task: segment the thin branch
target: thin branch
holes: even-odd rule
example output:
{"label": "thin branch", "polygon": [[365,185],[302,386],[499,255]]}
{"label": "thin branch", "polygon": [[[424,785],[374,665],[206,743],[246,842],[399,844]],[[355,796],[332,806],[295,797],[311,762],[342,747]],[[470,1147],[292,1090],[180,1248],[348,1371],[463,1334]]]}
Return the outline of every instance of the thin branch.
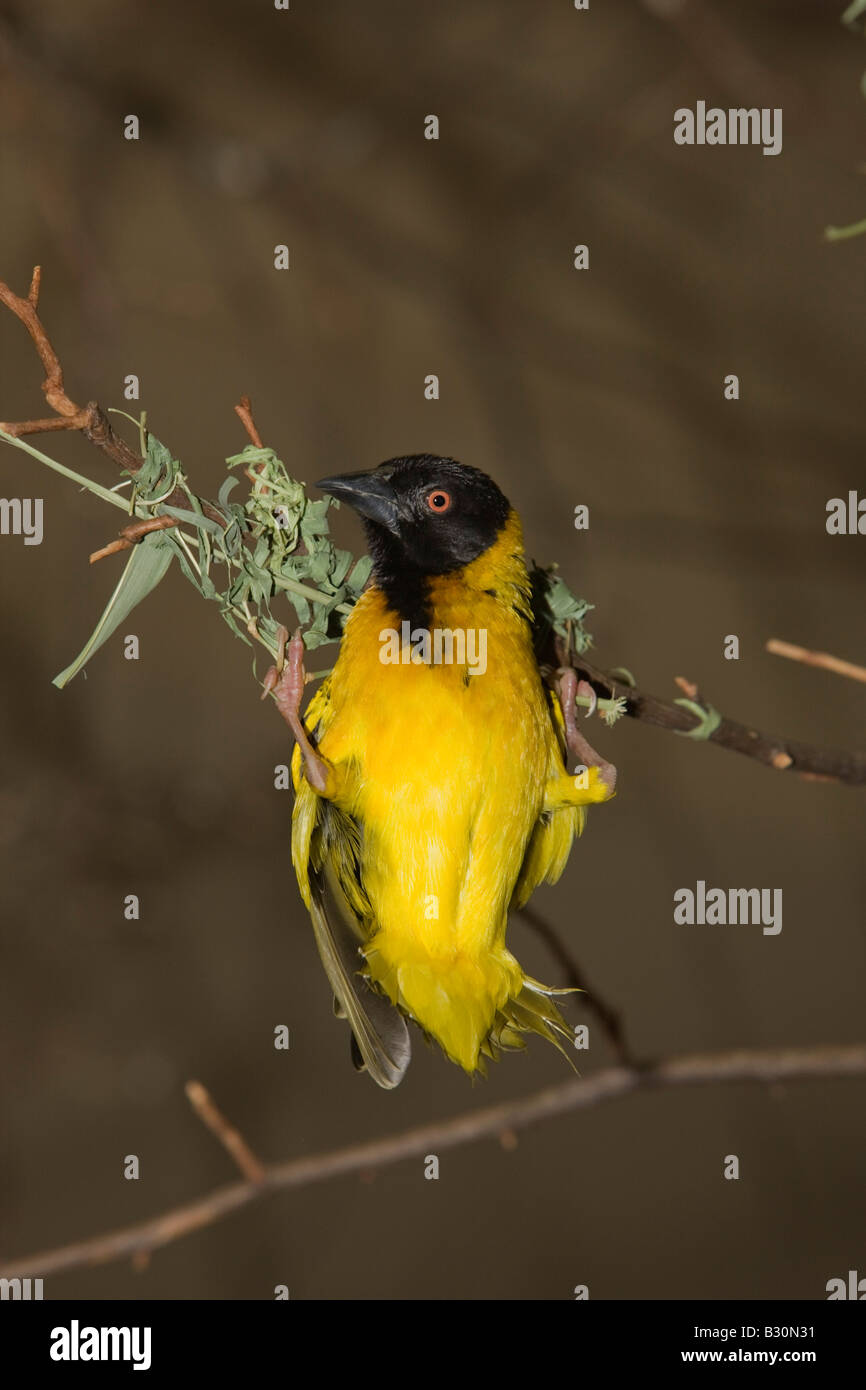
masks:
{"label": "thin branch", "polygon": [[768,639],[764,648],[770,653],[805,664],[817,667],[845,677],[866,683],[866,667],[845,661],[826,653],[813,651],[776,639]]}
{"label": "thin branch", "polygon": [[692,701],[700,703],[701,699],[700,691],[698,685],[687,678],[680,676],[676,676],[673,681],[683,692],[686,697]]}
{"label": "thin branch", "polygon": [[119,533],[118,538],[89,556],[89,563],[92,564],[107,556],[132,547],[145,535],[155,531],[170,529],[180,524],[178,519],[170,516],[158,516],[139,520],[123,528]]}
{"label": "thin branch", "polygon": [[[33,272],[30,289],[26,300],[19,297],[4,283],[0,281],[0,300],[16,315],[26,328],[34,344],[46,375],[42,385],[42,390],[48,403],[59,416],[76,419],[87,413],[69,399],[65,391],[63,373],[59,359],[43,327],[37,310],[41,278],[41,266],[35,266]],[[8,424],[3,427],[10,433],[32,432],[23,428]],[[80,425],[70,425],[69,428],[80,428]]]}
{"label": "thin branch", "polygon": [[41,266],[37,265],[33,269],[30,289],[28,295],[28,300],[34,311],[38,310],[38,302],[41,285]]}
{"label": "thin branch", "polygon": [[[807,744],[779,735],[765,734],[752,727],[721,716],[718,724],[706,737],[706,741],[749,757],[776,770],[793,772],[809,779],[834,781],[854,786],[866,786],[866,754],[824,748]],[[639,721],[666,730],[692,735],[701,728],[702,719],[681,705],[663,700],[617,680],[588,661],[585,656],[572,655],[571,664],[602,696],[624,697],[626,715]]]}
{"label": "thin branch", "polygon": [[[27,299],[17,296],[6,283],[0,280],[0,300],[24,325],[34,345],[46,374],[42,389],[48,403],[56,412],[55,418],[0,423],[0,428],[16,437],[30,434],[63,429],[78,430],[122,470],[133,475],[142,467],[143,461],[113,429],[106,415],[95,401],[81,408],[67,396],[62,366],[37,311],[41,279],[41,268],[36,266]],[[179,485],[163,502],[174,507],[187,507],[190,499]],[[211,503],[203,500],[202,507],[206,515],[222,526],[227,521],[221,510]]]}
{"label": "thin branch", "polygon": [[244,394],[234,409],[244,426],[252,443],[256,446],[261,448],[265,447],[253,418],[250,398]]}
{"label": "thin branch", "polygon": [[265,1177],[265,1169],[247,1144],[240,1132],[227,1121],[204,1086],[195,1080],[186,1083],[185,1092],[194,1110],[230,1155],[245,1178],[252,1182],[261,1183]]}
{"label": "thin branch", "polygon": [[149,1219],[108,1234],[8,1262],[0,1270],[0,1278],[41,1277],[121,1259],[135,1259],[216,1222],[231,1213],[275,1192],[301,1188],[344,1176],[378,1170],[402,1160],[440,1152],[485,1138],[506,1139],[506,1149],[517,1130],[642,1089],[713,1084],[790,1082],[834,1078],[866,1077],[866,1042],[854,1045],[791,1049],[744,1050],[674,1057],[636,1068],[613,1067],[587,1079],[574,1078],[521,1099],[506,1102],[360,1144],[264,1167],[263,1181],[244,1181],[220,1187],[202,1198]]}
{"label": "thin branch", "polygon": [[590,1012],[594,1014],[620,1064],[630,1067],[637,1065],[628,1047],[620,1014],[602,998],[589,983],[585,974],[553,926],[540,914],[530,907],[524,906],[517,914],[544,942],[562,972],[562,986],[581,992],[583,997],[581,1001]]}
{"label": "thin branch", "polygon": [[83,430],[89,422],[89,413],[85,410],[70,416],[57,416],[33,419],[25,421],[0,423],[0,427],[7,433],[15,437],[21,437],[26,435],[56,431]]}

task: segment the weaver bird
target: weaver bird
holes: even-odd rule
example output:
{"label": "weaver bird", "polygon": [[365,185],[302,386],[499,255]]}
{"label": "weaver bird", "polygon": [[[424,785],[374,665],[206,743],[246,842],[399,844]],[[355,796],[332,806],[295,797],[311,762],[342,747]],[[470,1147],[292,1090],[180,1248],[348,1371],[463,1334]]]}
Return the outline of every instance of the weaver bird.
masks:
{"label": "weaver bird", "polygon": [[[456,1063],[472,1074],[503,1049],[524,1046],[523,1034],[534,1031],[555,1042],[571,1035],[552,997],[559,992],[526,976],[505,943],[508,910],[524,905],[538,884],[559,878],[588,806],[613,795],[616,770],[594,753],[575,725],[576,672],[561,671],[559,698],[544,686],[534,652],[530,585],[518,515],[488,475],[450,459],[420,454],[392,460],[371,471],[323,479],[316,486],[355,509],[362,519],[373,564],[371,580],[346,622],[336,664],[300,719],[304,680],[302,636],[296,632],[284,665],[285,629],[279,662],[264,679],[297,740],[294,758],[293,862],[338,1010],[351,1023],[355,1062],[387,1089],[401,1080],[411,1055],[406,1019],[414,1021]],[[470,664],[456,634],[484,634],[485,663]],[[584,770],[576,778],[567,772],[567,749],[576,753]]]}

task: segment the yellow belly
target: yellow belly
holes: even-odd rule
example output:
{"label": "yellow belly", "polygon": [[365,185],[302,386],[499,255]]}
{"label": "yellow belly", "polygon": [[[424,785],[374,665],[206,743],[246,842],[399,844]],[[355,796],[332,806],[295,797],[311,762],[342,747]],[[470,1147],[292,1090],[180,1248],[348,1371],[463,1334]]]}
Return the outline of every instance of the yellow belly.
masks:
{"label": "yellow belly", "polygon": [[371,977],[439,1041],[456,1061],[473,1066],[497,1011],[522,985],[522,971],[504,945],[507,910],[531,833],[540,813],[552,757],[557,756],[553,727],[524,624],[492,597],[473,595],[471,605],[456,592],[450,601],[437,603],[435,621],[452,629],[472,627],[486,631],[486,671],[475,676],[455,664],[382,664],[380,634],[401,625],[377,589],[363,595],[350,621],[331,682],[330,703],[334,716],[320,740],[321,753],[332,763],[355,758],[361,772],[353,816],[362,828],[361,876],[378,925],[365,950]]}

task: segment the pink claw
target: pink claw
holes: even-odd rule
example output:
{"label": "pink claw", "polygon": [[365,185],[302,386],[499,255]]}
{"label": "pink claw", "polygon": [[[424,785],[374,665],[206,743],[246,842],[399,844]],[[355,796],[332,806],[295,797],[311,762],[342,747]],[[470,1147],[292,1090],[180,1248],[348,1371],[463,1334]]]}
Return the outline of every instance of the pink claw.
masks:
{"label": "pink claw", "polygon": [[598,698],[597,693],[592,685],[587,680],[580,680],[577,685],[576,695],[590,698],[590,704],[586,711],[585,718],[589,718],[595,713],[598,703]]}

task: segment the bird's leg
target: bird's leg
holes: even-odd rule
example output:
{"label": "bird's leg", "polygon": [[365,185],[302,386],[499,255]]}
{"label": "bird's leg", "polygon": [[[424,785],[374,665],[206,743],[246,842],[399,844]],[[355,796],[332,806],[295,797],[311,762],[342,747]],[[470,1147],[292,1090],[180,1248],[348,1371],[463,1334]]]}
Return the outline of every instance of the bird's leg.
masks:
{"label": "bird's leg", "polygon": [[592,697],[593,702],[587,714],[593,713],[597,698],[591,685],[585,681],[579,681],[575,669],[568,667],[560,672],[558,684],[558,693],[564,719],[567,747],[586,767],[595,766],[599,769],[599,775],[612,794],[615,790],[617,775],[616,767],[598,754],[580,732],[577,725],[575,697],[580,694]]}
{"label": "bird's leg", "polygon": [[300,716],[300,710],[305,684],[303,633],[298,628],[288,645],[288,660],[286,660],[287,628],[281,627],[278,634],[279,645],[277,662],[270,667],[265,677],[262,699],[272,692],[276,705],[300,747],[307,779],[317,792],[325,795],[328,779],[329,766],[315,749],[308,736]]}

